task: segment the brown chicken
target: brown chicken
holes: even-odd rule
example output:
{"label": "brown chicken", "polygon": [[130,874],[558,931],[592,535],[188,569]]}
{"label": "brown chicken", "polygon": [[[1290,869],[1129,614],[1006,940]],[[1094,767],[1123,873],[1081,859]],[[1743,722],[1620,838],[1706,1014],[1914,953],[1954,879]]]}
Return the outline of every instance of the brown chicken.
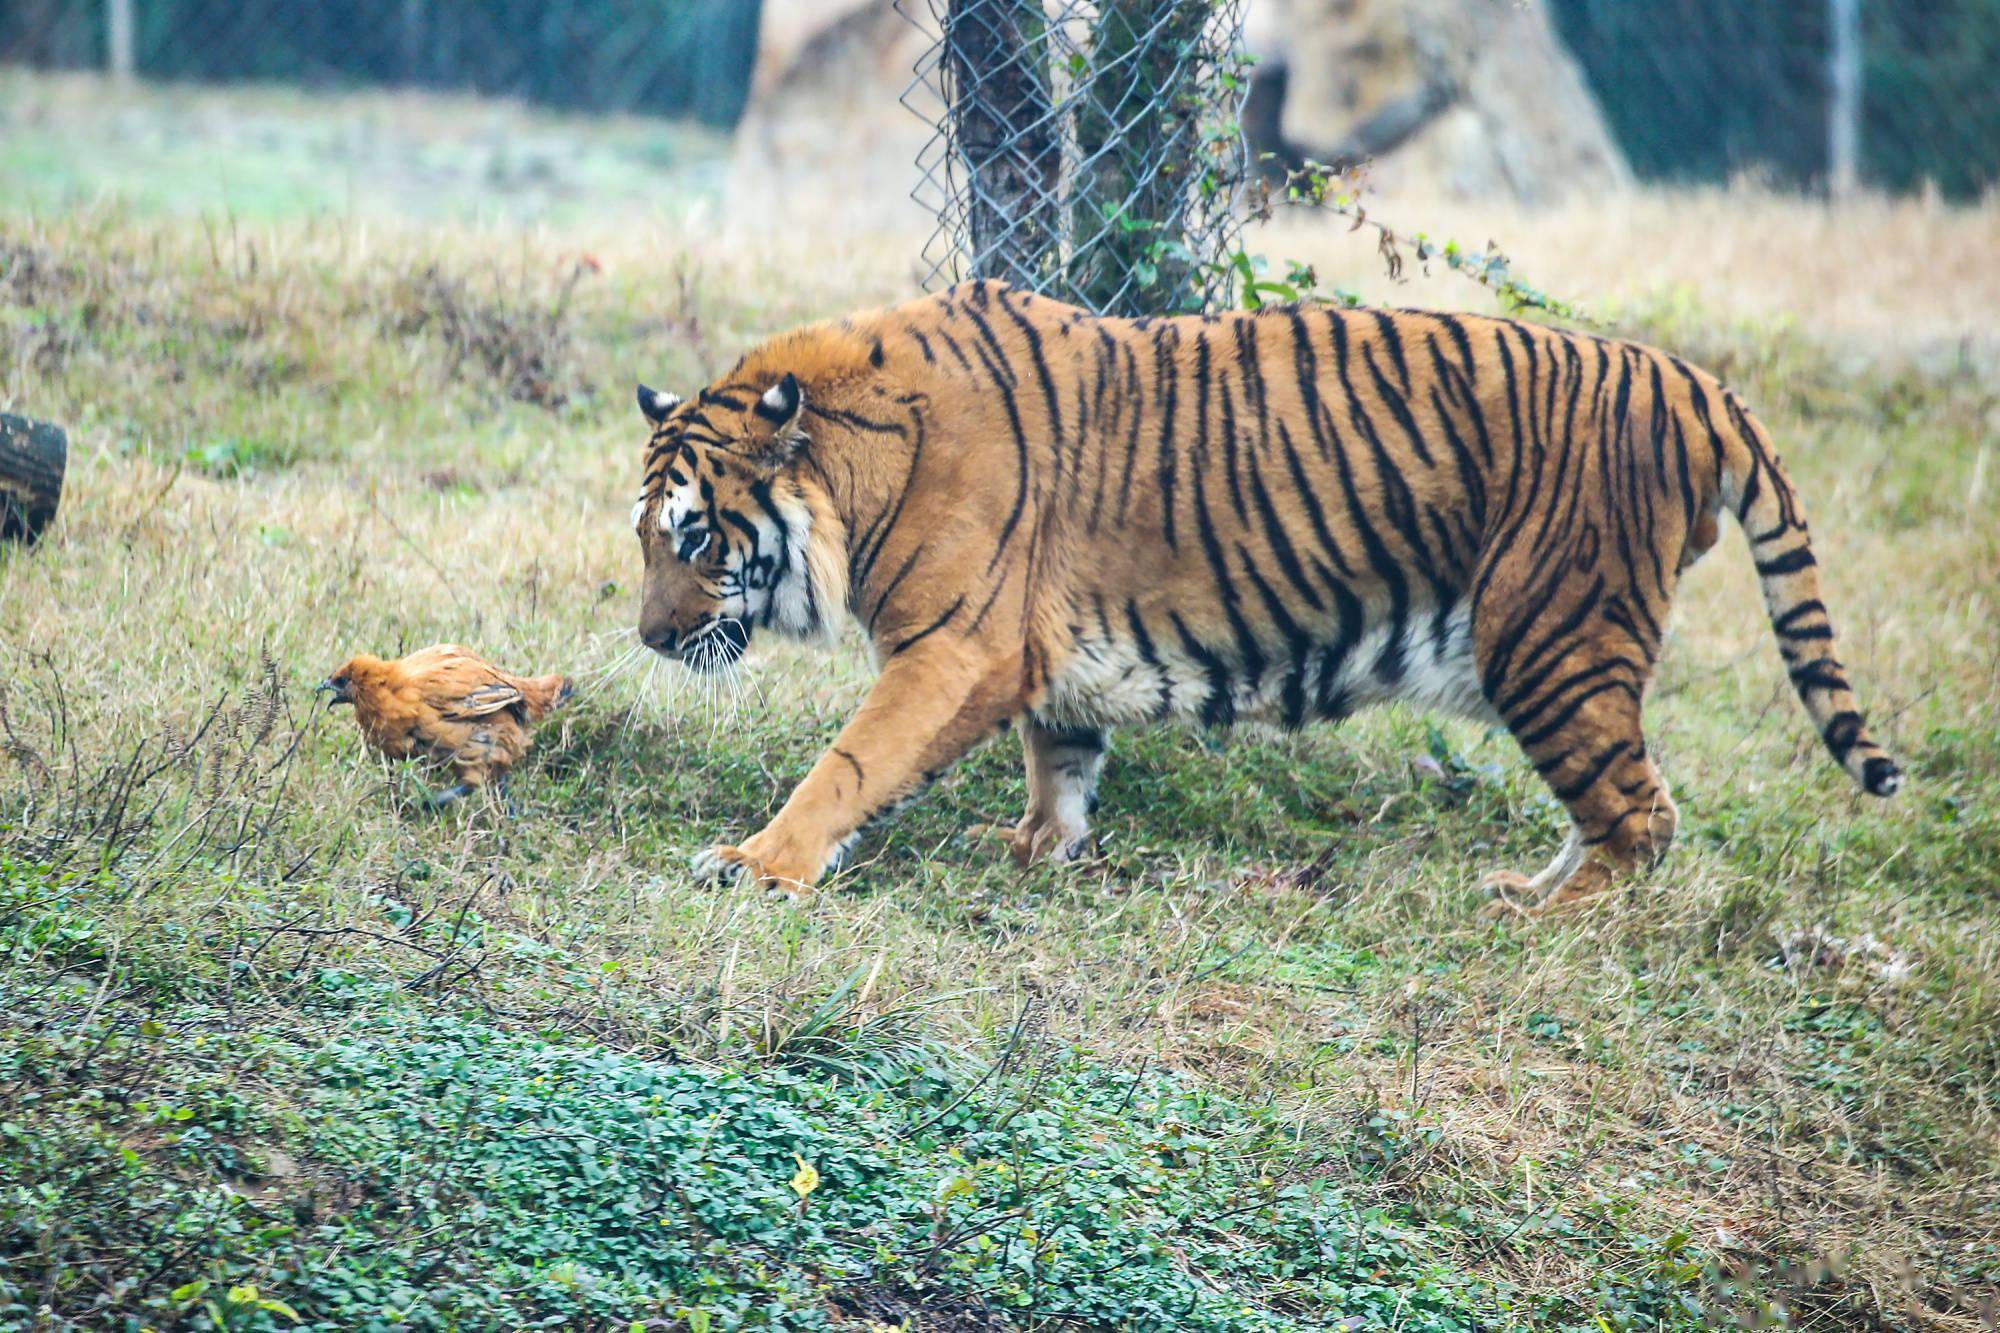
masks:
{"label": "brown chicken", "polygon": [[570,697],[573,685],[561,674],[522,678],[493,666],[460,645],[439,644],[391,662],[366,654],[351,658],[318,687],[332,694],[332,704],[352,704],[366,743],[389,758],[427,758],[450,764],[458,784],[428,798],[434,808],[449,805],[492,781],[504,793],[508,772],[530,749],[532,727]]}

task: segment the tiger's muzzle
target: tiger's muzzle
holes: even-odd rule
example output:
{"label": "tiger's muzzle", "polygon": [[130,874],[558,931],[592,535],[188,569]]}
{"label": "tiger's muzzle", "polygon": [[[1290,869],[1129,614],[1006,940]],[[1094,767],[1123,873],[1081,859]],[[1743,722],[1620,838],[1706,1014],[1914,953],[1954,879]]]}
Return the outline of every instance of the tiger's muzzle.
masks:
{"label": "tiger's muzzle", "polygon": [[739,618],[709,618],[685,636],[666,626],[641,633],[646,645],[662,655],[679,661],[697,673],[709,673],[724,670],[738,662],[747,650],[750,634],[749,628]]}

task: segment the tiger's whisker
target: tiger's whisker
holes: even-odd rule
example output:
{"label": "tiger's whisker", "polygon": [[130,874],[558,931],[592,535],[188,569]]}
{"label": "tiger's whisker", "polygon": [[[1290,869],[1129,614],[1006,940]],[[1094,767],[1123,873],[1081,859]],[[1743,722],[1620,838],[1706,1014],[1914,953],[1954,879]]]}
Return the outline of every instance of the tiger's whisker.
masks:
{"label": "tiger's whisker", "polygon": [[647,649],[643,642],[634,642],[608,661],[581,673],[582,678],[607,683],[615,680],[634,665]]}

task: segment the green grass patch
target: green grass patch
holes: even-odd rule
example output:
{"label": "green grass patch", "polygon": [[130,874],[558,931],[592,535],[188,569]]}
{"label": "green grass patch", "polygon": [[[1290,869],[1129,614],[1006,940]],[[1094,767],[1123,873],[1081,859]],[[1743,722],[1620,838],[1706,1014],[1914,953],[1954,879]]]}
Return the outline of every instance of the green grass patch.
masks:
{"label": "green grass patch", "polygon": [[[271,1028],[196,1005],[163,1023],[113,1014],[16,1044],[0,1076],[18,1090],[0,1132],[8,1140],[0,1245],[11,1255],[0,1318],[25,1318],[49,1294],[79,1322],[271,1329],[293,1326],[285,1311],[251,1308],[228,1293],[253,1288],[310,1327],[364,1329],[486,1326],[820,1328],[871,1312],[984,1309],[1001,1318],[1224,1330],[1350,1326],[1456,1330],[1505,1322],[1503,1300],[1429,1250],[1408,1211],[1359,1203],[1323,1176],[1324,1157],[1273,1117],[1163,1073],[1104,1068],[1063,1049],[1018,1050],[1002,1075],[888,1066],[847,1085],[775,1069],[741,1071],[683,1064],[500,1030],[479,1022],[358,1005]],[[353,981],[329,971],[318,986],[354,1002]]]}

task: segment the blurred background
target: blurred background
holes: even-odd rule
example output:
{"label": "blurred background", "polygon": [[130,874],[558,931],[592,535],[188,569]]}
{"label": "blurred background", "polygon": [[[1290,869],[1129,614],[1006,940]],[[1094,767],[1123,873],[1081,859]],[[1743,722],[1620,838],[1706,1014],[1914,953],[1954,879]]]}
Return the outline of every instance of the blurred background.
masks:
{"label": "blurred background", "polygon": [[[1975,200],[2000,177],[2000,102],[1992,86],[2000,56],[2000,4],[1992,0],[1806,0],[1747,4],[1710,0],[1249,0],[1245,20],[1269,107],[1256,126],[1261,148],[1409,156],[1454,189],[1502,188],[1529,199],[1618,179],[1721,183],[1742,175],[1798,189],[1936,190],[1952,200]],[[681,119],[723,132],[770,121],[804,92],[844,91],[858,104],[893,105],[909,81],[926,12],[904,15],[891,0],[513,0],[475,7],[434,0],[11,0],[0,12],[0,61],[27,69],[101,72],[151,80],[276,84],[325,92],[393,88],[510,98],[551,109]]]}
{"label": "blurred background", "polygon": [[[1022,9],[1014,0],[586,0],[465,6],[431,0],[9,0],[0,10],[0,171],[13,207],[55,208],[110,197],[169,214],[221,210],[240,220],[317,216],[639,230],[719,218],[734,238],[847,239],[871,255],[893,294],[966,272],[968,163],[946,108],[953,68],[940,37],[951,14]],[[1200,12],[1208,63],[1180,91],[1202,101],[1202,134],[1240,129],[1267,179],[1309,160],[1361,168],[1355,188],[1396,205],[1396,222],[1478,248],[1491,239],[1569,297],[1609,302],[1692,281],[1708,303],[1768,312],[1804,290],[1835,324],[1865,331],[1889,290],[1908,285],[1891,218],[1940,205],[1983,217],[2000,172],[2000,0],[1805,0],[1797,2],[1546,0],[1174,0],[1138,10]],[[1066,182],[1077,173],[1079,80],[1097,4],[1038,5],[1035,77],[1049,83]],[[1371,242],[1340,245],[1325,222],[1293,235],[1242,247],[1316,265],[1315,276],[1374,299],[1385,296]],[[1939,303],[1904,334],[1976,335],[1994,292],[1985,277],[1961,273],[1951,244],[1925,267]],[[1782,274],[1749,257],[1826,243],[1811,232],[1832,216],[1883,229],[1879,266],[1862,275],[1843,257],[1795,254]],[[1208,260],[1227,259],[1249,207],[1233,192],[1203,218],[1172,218]],[[1175,127],[1122,114],[1127,141],[1165,140]],[[1398,274],[1399,300],[1423,297],[1424,270]],[[1212,282],[1177,300],[1232,299]],[[1062,293],[1087,302],[1104,292],[1083,282]]]}

